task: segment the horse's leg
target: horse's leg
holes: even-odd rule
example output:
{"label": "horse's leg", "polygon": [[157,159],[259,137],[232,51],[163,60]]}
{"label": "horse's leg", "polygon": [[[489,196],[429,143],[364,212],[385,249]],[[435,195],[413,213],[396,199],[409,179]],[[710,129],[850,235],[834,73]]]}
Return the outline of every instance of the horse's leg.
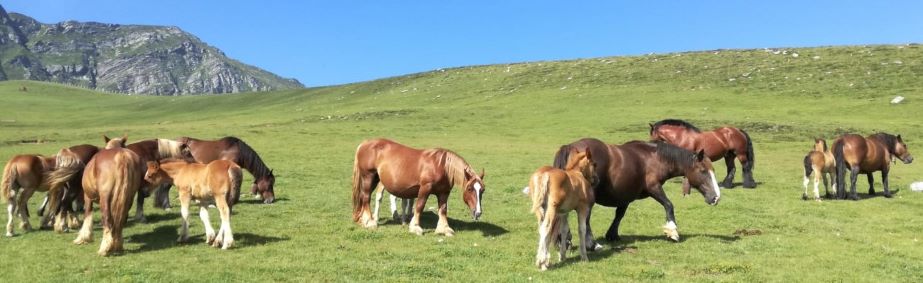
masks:
{"label": "horse's leg", "polygon": [[182,220],[182,225],[179,236],[176,242],[185,242],[188,240],[189,212],[189,208],[191,200],[191,196],[188,192],[188,189],[179,189],[178,187],[181,209],[180,209]]}
{"label": "horse's leg", "polygon": [[398,208],[398,203],[399,201],[396,196],[392,195],[389,196],[390,211],[392,218],[395,222],[402,222],[402,218],[401,215],[403,211],[404,207],[404,201],[402,198],[400,201],[400,211]]}
{"label": "horse's leg", "polygon": [[587,246],[590,251],[596,251],[600,250],[604,247],[595,241],[590,223],[591,221],[593,205],[589,205],[589,211],[587,215],[586,224],[586,235],[582,240],[587,241]]}
{"label": "horse's leg", "polygon": [[[49,205],[50,199],[54,199],[51,195],[51,191],[47,192],[46,191],[46,195],[43,200],[36,213],[40,216],[40,229],[48,228],[51,227],[49,221],[52,220],[46,213],[46,209]],[[48,209],[49,215],[55,210]]]}
{"label": "horse's leg", "polygon": [[216,235],[214,230],[211,225],[208,210],[207,212],[207,207],[204,203],[200,204],[199,215],[204,227],[206,239],[205,244],[212,244],[216,239]]}
{"label": "horse's leg", "polygon": [[156,207],[166,210],[169,210],[171,206],[170,204],[169,193],[170,188],[173,186],[171,183],[166,183],[159,186],[154,193],[154,203]]}
{"label": "horse's leg", "polygon": [[360,200],[361,216],[359,220],[359,224],[366,228],[373,228],[377,227],[377,222],[373,221],[373,217],[370,209],[371,195],[378,184],[378,180],[375,172],[370,174],[366,174],[360,177]]}
{"label": "horse's leg", "polygon": [[[808,187],[810,182],[809,173],[805,171],[804,173],[803,180],[803,184],[804,192],[803,190],[802,200],[807,200],[808,196]],[[815,180],[815,185],[816,183],[816,177],[817,179],[816,175],[814,178]]]}
{"label": "horse's leg", "polygon": [[[569,224],[568,222],[569,212],[567,213],[563,213],[558,216],[556,228],[552,231],[557,231],[552,234],[561,235],[565,233],[570,234]],[[566,258],[566,254],[569,249],[570,245],[567,241],[559,241],[558,246],[559,258],[558,262],[563,262]]]}
{"label": "horse's leg", "polygon": [[229,206],[227,202],[224,198],[216,198],[216,205],[218,209],[221,220],[221,225],[219,229],[219,233],[218,237],[213,244],[216,248],[220,242],[221,249],[225,250],[229,248],[233,245],[234,240],[231,227],[230,215],[230,211]]}
{"label": "horse's leg", "polygon": [[825,197],[827,198],[831,198],[831,194],[829,188],[832,186],[829,186],[828,177],[829,173],[819,173],[821,174],[825,190]]}
{"label": "horse's leg", "polygon": [[663,230],[667,237],[677,242],[679,241],[679,235],[677,231],[677,226],[675,222],[674,209],[672,202],[668,199],[663,191],[662,187],[658,186],[652,190],[648,190],[652,198],[653,198],[664,207],[666,216],[667,223],[663,226]]}
{"label": "horse's leg", "polygon": [[373,222],[377,223],[379,219],[379,213],[381,201],[383,194],[384,188],[381,184],[376,189],[377,191],[375,199],[375,205],[373,214],[372,219]]}
{"label": "horse's leg", "polygon": [[77,238],[73,242],[78,245],[87,243],[92,241],[92,227],[93,223],[92,212],[92,199],[85,195],[83,198],[84,200],[84,219],[80,230]]}
{"label": "horse's leg", "polygon": [[578,231],[581,238],[580,247],[580,251],[581,259],[588,262],[587,250],[588,248],[586,238],[587,222],[586,220],[590,212],[589,207],[583,208],[578,208],[577,214],[578,220]]}
{"label": "horse's leg", "polygon": [[555,210],[556,209],[550,208],[545,210],[545,216],[539,227],[539,239],[536,257],[536,265],[543,271],[548,269],[550,255],[549,247],[556,236],[555,229],[557,217]]}
{"label": "horse's leg", "polygon": [[442,194],[437,194],[437,199],[439,208],[438,213],[439,218],[435,232],[437,235],[441,234],[450,237],[454,235],[454,231],[451,227],[450,229],[447,218],[447,204],[449,193],[444,193]]}
{"label": "horse's leg", "polygon": [[420,217],[423,211],[431,186],[431,184],[425,184],[420,186],[418,197],[415,205],[414,214],[410,222],[409,227],[409,231],[418,235],[423,235],[423,230],[419,223],[420,223]]}
{"label": "horse's leg", "polygon": [[856,190],[856,185],[857,179],[859,172],[860,169],[858,165],[851,167],[851,176],[850,174],[851,179],[850,181],[851,185],[850,194],[849,198],[853,200],[858,200],[858,196]]}
{"label": "horse's leg", "polygon": [[821,199],[819,193],[819,184],[823,181],[826,191],[827,182],[821,167],[819,166],[814,166],[813,171],[814,169],[814,200],[817,201],[821,201]]}
{"label": "horse's leg", "polygon": [[874,178],[872,173],[868,173],[867,176],[869,187],[869,191],[868,189],[869,196],[873,196],[875,195],[874,184]]}
{"label": "horse's leg", "polygon": [[34,188],[24,188],[22,191],[18,200],[18,210],[21,220],[20,228],[26,231],[32,230],[32,228],[29,220],[28,201],[31,197],[34,192]]}
{"label": "horse's leg", "polygon": [[108,193],[100,193],[99,200],[99,204],[101,217],[102,233],[102,238],[100,247],[97,253],[101,256],[107,256],[111,250],[113,242],[112,230],[113,226],[113,219],[112,214],[114,212],[110,202],[112,195],[111,191]]}
{"label": "horse's leg", "polygon": [[612,222],[609,229],[606,234],[606,239],[609,241],[621,241],[618,231],[621,221],[626,214],[629,203],[621,204],[616,208],[615,217]]}
{"label": "horse's leg", "polygon": [[882,176],[882,180],[884,193],[883,196],[887,198],[891,198],[892,197],[892,193],[890,192],[888,174],[889,176],[889,168],[885,168],[881,171]]}
{"label": "horse's leg", "polygon": [[401,199],[402,212],[401,221],[402,225],[404,225],[408,224],[410,220],[413,216],[414,215],[413,208],[413,203],[414,203],[416,199],[414,198],[407,198],[405,199]]}
{"label": "horse's leg", "polygon": [[727,173],[726,178],[718,185],[725,188],[733,188],[734,186],[733,180],[734,180],[736,173],[736,166],[735,162],[736,154],[730,151],[725,154],[724,158],[726,165],[727,169]]}
{"label": "horse's leg", "polygon": [[[752,188],[756,188],[757,184],[753,177],[753,172],[752,172],[754,164],[753,160],[749,159],[748,155],[744,154],[737,156],[737,159],[741,162],[743,175],[743,187],[748,189]],[[753,150],[752,149],[747,150]]]}
{"label": "horse's leg", "polygon": [[146,197],[150,184],[146,184],[138,191],[136,205],[137,205],[134,220],[138,223],[145,223],[146,219],[144,216],[144,198]]}

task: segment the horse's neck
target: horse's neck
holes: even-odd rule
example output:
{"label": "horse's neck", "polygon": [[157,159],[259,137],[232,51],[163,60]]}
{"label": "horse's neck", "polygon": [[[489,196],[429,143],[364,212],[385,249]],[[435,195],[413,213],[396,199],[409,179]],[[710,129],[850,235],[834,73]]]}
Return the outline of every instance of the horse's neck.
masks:
{"label": "horse's neck", "polygon": [[51,171],[55,169],[56,165],[56,158],[55,156],[47,157],[43,156],[39,156],[40,159],[42,163],[43,169],[45,171]]}
{"label": "horse's neck", "polygon": [[191,164],[187,164],[179,162],[173,163],[167,163],[161,164],[160,169],[162,171],[168,176],[175,181],[180,175],[185,169],[186,171],[188,166],[189,168]]}

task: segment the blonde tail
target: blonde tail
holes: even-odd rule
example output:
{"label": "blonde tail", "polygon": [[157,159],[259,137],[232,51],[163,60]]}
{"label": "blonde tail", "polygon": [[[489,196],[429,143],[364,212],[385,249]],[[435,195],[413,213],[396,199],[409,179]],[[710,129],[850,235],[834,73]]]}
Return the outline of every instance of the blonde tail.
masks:
{"label": "blonde tail", "polygon": [[540,177],[533,175],[533,179],[530,185],[530,194],[532,201],[532,212],[544,214],[542,206],[546,204],[547,200],[548,190],[550,179],[549,174],[545,172],[541,173]]}
{"label": "blonde tail", "polygon": [[61,187],[83,169],[85,166],[77,155],[67,148],[62,148],[56,156],[56,168],[53,170],[45,173],[45,181],[49,189],[49,195],[57,197],[56,194],[59,188]]}
{"label": "blonde tail", "polygon": [[3,200],[8,202],[9,201],[13,184],[16,180],[17,176],[17,171],[13,168],[15,168],[13,162],[8,162],[4,168],[3,173],[3,179],[1,184],[0,182],[0,195],[2,195]]}
{"label": "blonde tail", "polygon": [[354,163],[352,183],[352,199],[354,208],[354,212],[353,217],[354,222],[358,222],[360,219],[362,211],[361,200],[361,190],[362,192],[361,183],[361,179],[358,161],[358,151]]}

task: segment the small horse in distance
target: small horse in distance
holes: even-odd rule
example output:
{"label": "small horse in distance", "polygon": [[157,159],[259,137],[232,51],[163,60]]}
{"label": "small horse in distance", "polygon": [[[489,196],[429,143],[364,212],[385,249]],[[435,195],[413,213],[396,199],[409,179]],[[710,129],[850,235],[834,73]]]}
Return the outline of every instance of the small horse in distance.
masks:
{"label": "small horse in distance", "polygon": [[[875,193],[873,185],[874,181],[872,173],[876,171],[881,171],[885,198],[891,198],[888,176],[893,155],[906,164],[910,164],[913,159],[900,135],[895,136],[887,133],[878,133],[865,137],[854,134],[845,134],[836,140],[833,145],[837,176],[836,180],[837,188],[837,198],[844,199],[848,197],[853,200],[858,200],[856,188],[857,175],[861,173],[867,174],[869,186],[869,195],[873,197]],[[850,171],[850,179],[851,193],[847,197],[845,175],[846,170]]]}
{"label": "small horse in distance", "polygon": [[251,194],[261,198],[264,204],[270,204],[275,201],[274,186],[275,180],[275,176],[272,169],[267,166],[256,152],[247,143],[236,137],[225,137],[218,140],[203,140],[187,137],[182,137],[177,140],[186,146],[189,152],[196,162],[207,164],[215,160],[227,160],[232,161],[252,174],[254,178],[254,182],[251,188]]}
{"label": "small horse in distance", "polygon": [[828,185],[828,175],[833,182],[832,187],[836,187],[836,182],[834,175],[836,171],[834,155],[827,145],[826,141],[821,138],[816,138],[815,141],[814,149],[807,154],[804,159],[804,176],[803,183],[804,191],[802,197],[803,200],[808,200],[808,192],[809,178],[814,172],[814,188],[813,192],[815,201],[821,201],[819,193],[819,184],[822,180],[825,190],[826,196],[830,198],[831,194]]}
{"label": "small horse in distance", "polygon": [[[13,224],[14,214],[18,214],[21,220],[20,228],[26,231],[32,230],[29,220],[28,202],[35,191],[57,193],[61,186],[50,186],[49,184],[62,182],[49,179],[49,174],[57,169],[66,170],[65,168],[80,167],[82,165],[78,156],[65,147],[59,151],[56,155],[49,157],[35,154],[17,155],[11,158],[4,167],[2,183],[0,183],[0,194],[7,203],[8,219],[5,235],[9,237],[13,236]],[[47,218],[43,217],[42,223],[47,223]]]}
{"label": "small horse in distance", "polygon": [[739,160],[743,168],[743,188],[755,188],[757,184],[753,179],[752,172],[754,165],[754,152],[751,138],[748,133],[738,128],[726,126],[717,128],[711,131],[703,132],[693,125],[685,121],[676,119],[666,119],[650,125],[650,141],[663,141],[680,147],[690,151],[697,152],[704,150],[707,157],[713,162],[724,157],[727,169],[727,176],[719,185],[726,188],[732,188],[736,172],[735,157]]}
{"label": "small horse in distance", "polygon": [[[560,239],[562,234],[570,230],[567,219],[570,211],[577,211],[578,229],[581,240],[579,249],[582,260],[587,261],[587,220],[592,207],[595,201],[593,185],[597,182],[595,164],[592,160],[591,153],[587,151],[571,154],[564,170],[548,166],[541,167],[532,174],[529,185],[530,195],[532,202],[532,211],[536,216],[539,223],[539,239],[536,257],[536,264],[542,271],[547,270],[550,259],[550,247],[555,239]],[[559,261],[566,259],[567,241],[562,239],[559,243]]]}
{"label": "small horse in distance", "polygon": [[[620,145],[609,145],[597,139],[585,138],[562,147],[555,155],[554,168],[565,168],[571,152],[590,152],[592,159],[596,166],[596,175],[599,180],[594,187],[595,200],[596,204],[616,208],[616,215],[606,235],[608,241],[619,241],[618,227],[627,210],[629,204],[635,200],[652,197],[664,207],[667,222],[663,227],[668,239],[679,241],[673,206],[662,187],[667,180],[675,177],[682,176],[703,195],[706,203],[710,205],[717,205],[720,198],[720,188],[717,183],[711,161],[707,158],[703,149],[696,153],[662,142],[653,142],[633,141]],[[601,246],[593,242],[592,229],[587,224],[587,244],[595,250]]]}
{"label": "small horse in distance", "polygon": [[372,190],[380,183],[393,195],[400,198],[408,198],[417,197],[413,216],[409,225],[410,232],[422,235],[423,230],[418,223],[429,195],[436,194],[439,205],[438,213],[439,217],[435,233],[450,236],[454,236],[454,230],[449,227],[446,214],[448,197],[453,187],[457,186],[463,189],[462,198],[472,212],[473,219],[478,220],[481,214],[481,199],[486,188],[483,183],[484,173],[476,174],[462,157],[451,151],[439,148],[421,150],[408,147],[387,139],[371,139],[363,142],[357,147],[353,173],[353,203],[354,209],[353,220],[364,227],[372,228],[377,226],[369,207]]}
{"label": "small horse in distance", "polygon": [[93,211],[92,207],[94,201],[98,201],[100,205],[101,222],[103,229],[103,236],[98,254],[104,256],[123,251],[123,240],[122,231],[127,221],[129,211],[135,194],[141,186],[144,170],[140,157],[132,151],[125,148],[126,136],[119,138],[110,139],[104,135],[107,145],[95,155],[85,167],[82,182],[84,197],[84,220],[80,231],[74,243],[79,245],[92,242]]}
{"label": "small horse in distance", "polygon": [[[147,161],[147,170],[144,177],[149,183],[157,185],[167,182],[175,183],[179,196],[183,223],[178,242],[184,242],[188,241],[189,207],[191,200],[199,200],[199,214],[205,228],[206,243],[225,250],[231,247],[234,241],[230,220],[231,209],[239,195],[242,178],[241,167],[231,161],[225,160],[216,160],[206,164],[192,163],[182,160],[165,160],[159,163],[154,161]],[[207,207],[209,203],[215,203],[220,215],[221,221],[220,227],[216,235],[210,223]]]}

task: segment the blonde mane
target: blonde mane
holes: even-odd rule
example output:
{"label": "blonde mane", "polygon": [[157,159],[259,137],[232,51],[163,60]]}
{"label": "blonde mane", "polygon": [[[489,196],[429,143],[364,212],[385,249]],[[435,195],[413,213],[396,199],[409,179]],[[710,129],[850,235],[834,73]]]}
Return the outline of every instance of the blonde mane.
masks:
{"label": "blonde mane", "polygon": [[162,159],[169,158],[181,158],[182,156],[181,143],[177,141],[166,139],[157,139],[158,149],[158,158]]}
{"label": "blonde mane", "polygon": [[467,162],[460,156],[451,151],[444,149],[436,149],[443,152],[444,156],[444,166],[446,175],[448,179],[449,183],[463,189],[466,181],[465,174],[466,169],[470,167]]}

